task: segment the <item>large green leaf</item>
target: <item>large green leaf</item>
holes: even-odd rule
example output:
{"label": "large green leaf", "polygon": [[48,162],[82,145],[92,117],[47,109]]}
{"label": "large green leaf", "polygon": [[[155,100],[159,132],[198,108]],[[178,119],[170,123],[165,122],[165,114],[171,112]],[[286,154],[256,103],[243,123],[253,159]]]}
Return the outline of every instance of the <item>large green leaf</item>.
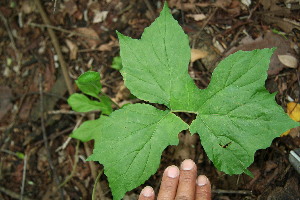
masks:
{"label": "large green leaf", "polygon": [[127,191],[131,190],[143,183],[153,174],[155,173],[159,165],[162,152],[168,145],[178,145],[178,133],[183,130],[187,129],[188,125],[175,115],[168,110],[164,111],[159,110],[150,105],[144,104],[133,104],[125,106],[121,109],[114,112],[108,117],[100,119],[101,126],[98,126],[98,134],[95,134],[95,142],[93,154],[87,160],[99,161],[104,166],[106,176],[107,175],[114,199],[121,199]]}
{"label": "large green leaf", "polygon": [[230,56],[220,63],[215,70],[208,88],[200,92],[201,99],[198,102],[197,117],[190,126],[191,133],[199,133],[202,144],[208,156],[219,170],[226,172],[228,174],[238,174],[244,172],[249,174],[247,167],[254,161],[254,154],[257,149],[262,149],[270,146],[273,139],[289,129],[298,125],[285,114],[281,107],[276,104],[274,94],[271,95],[263,86],[267,77],[267,71],[273,49],[265,49],[246,52],[240,51]]}
{"label": "large green leaf", "polygon": [[[152,23],[150,27],[146,28],[141,38],[142,39],[132,39],[123,35],[118,33],[120,44],[120,54],[122,58],[123,67],[121,71],[126,85],[135,96],[141,99],[155,103],[159,103],[164,104],[170,108],[173,107],[181,108],[182,104],[187,105],[184,109],[189,110],[194,109],[194,95],[196,95],[197,88],[188,74],[187,68],[190,58],[190,51],[188,38],[183,31],[176,20],[174,20],[166,4],[165,5],[158,18]],[[188,99],[184,98],[188,95],[192,95],[192,97]]]}

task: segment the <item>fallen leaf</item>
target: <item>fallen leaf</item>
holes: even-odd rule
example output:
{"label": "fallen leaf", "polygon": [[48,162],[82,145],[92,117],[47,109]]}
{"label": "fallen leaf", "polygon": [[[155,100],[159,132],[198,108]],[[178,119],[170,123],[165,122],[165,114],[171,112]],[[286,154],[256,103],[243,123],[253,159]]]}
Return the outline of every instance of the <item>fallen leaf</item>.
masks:
{"label": "fallen leaf", "polygon": [[108,11],[105,11],[93,10],[94,14],[93,23],[98,23],[103,22],[106,18],[108,14]]}
{"label": "fallen leaf", "polygon": [[237,51],[241,50],[246,51],[250,51],[256,49],[260,49],[276,47],[277,48],[272,57],[271,56],[271,60],[268,71],[268,75],[277,75],[281,70],[285,68],[285,64],[284,66],[279,60],[278,55],[282,55],[287,54],[293,55],[295,54],[295,50],[291,48],[291,43],[282,36],[276,34],[269,31],[264,36],[264,37],[261,36],[254,40],[249,36],[247,36],[241,40],[241,41],[238,47],[234,47],[227,52],[225,56],[227,56]]}
{"label": "fallen leaf", "polygon": [[207,17],[203,14],[189,14],[186,16],[192,18],[196,21],[200,21],[205,19]]}
{"label": "fallen leaf", "polygon": [[289,102],[287,105],[287,112],[291,119],[293,119],[295,121],[299,122],[300,120],[300,104],[298,104],[294,102]]}
{"label": "fallen leaf", "polygon": [[97,33],[94,29],[90,28],[83,27],[79,28],[76,28],[75,30],[80,33],[87,36],[88,37],[90,37],[85,39],[85,40],[90,48],[93,49],[99,44],[100,40],[100,39]]}
{"label": "fallen leaf", "polygon": [[100,45],[97,49],[100,51],[111,51],[113,47],[114,47],[118,46],[118,42],[117,41],[113,41],[113,40],[105,44]]}
{"label": "fallen leaf", "polygon": [[70,60],[75,60],[77,57],[78,50],[78,46],[70,40],[68,39],[65,40],[65,41],[70,51],[70,56],[69,54]]}
{"label": "fallen leaf", "polygon": [[206,57],[208,53],[205,51],[197,49],[191,49],[191,62],[194,62],[199,59]]}
{"label": "fallen leaf", "polygon": [[[295,121],[299,122],[300,120],[300,104],[298,104],[294,102],[289,102],[287,105],[287,113],[291,119],[293,119]],[[292,129],[289,130],[285,132],[280,135],[281,137],[289,135],[289,133],[290,133]]]}
{"label": "fallen leaf", "polygon": [[281,63],[288,67],[293,68],[297,68],[298,64],[298,60],[293,56],[289,55],[278,55],[278,59],[279,59]]}
{"label": "fallen leaf", "polygon": [[73,15],[78,9],[77,4],[72,0],[68,0],[63,2],[65,3],[62,5],[64,8],[64,12],[68,13],[69,15]]}

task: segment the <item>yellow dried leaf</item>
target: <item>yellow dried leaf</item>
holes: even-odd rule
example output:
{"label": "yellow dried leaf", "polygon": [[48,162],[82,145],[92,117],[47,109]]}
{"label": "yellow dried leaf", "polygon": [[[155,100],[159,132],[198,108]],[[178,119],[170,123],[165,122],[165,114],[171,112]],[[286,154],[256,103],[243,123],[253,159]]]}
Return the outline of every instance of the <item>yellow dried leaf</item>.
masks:
{"label": "yellow dried leaf", "polygon": [[191,49],[191,62],[194,62],[199,59],[206,57],[208,53],[205,51],[197,49]]}
{"label": "yellow dried leaf", "polygon": [[281,134],[280,137],[282,137],[286,136],[290,133],[291,129]]}
{"label": "yellow dried leaf", "polygon": [[287,105],[287,112],[291,119],[293,119],[295,121],[299,122],[300,120],[300,104],[298,104],[294,102],[289,102]]}

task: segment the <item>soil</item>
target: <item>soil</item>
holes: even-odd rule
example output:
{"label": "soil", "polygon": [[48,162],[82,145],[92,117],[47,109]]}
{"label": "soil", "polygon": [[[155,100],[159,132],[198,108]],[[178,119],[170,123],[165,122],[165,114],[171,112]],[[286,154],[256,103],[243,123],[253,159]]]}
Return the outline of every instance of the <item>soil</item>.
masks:
{"label": "soil", "polygon": [[[140,38],[143,31],[159,14],[164,2],[157,0],[104,0],[100,1],[84,0],[31,0],[1,0],[0,5],[0,60],[1,64],[0,99],[0,199],[91,199],[94,183],[99,171],[103,170],[103,165],[84,161],[92,153],[93,142],[82,143],[68,137],[73,129],[79,126],[82,121],[99,117],[99,113],[80,114],[72,112],[66,100],[73,91],[78,91],[75,82],[79,75],[89,70],[100,71],[103,91],[119,105],[138,102],[125,86],[119,71],[112,68],[113,57],[119,56],[119,46],[115,30],[134,38]],[[168,3],[174,17],[189,36],[191,48],[197,49],[196,54],[200,58],[189,64],[189,73],[199,88],[203,89],[208,86],[213,70],[224,57],[238,50],[249,50],[273,47],[277,47],[277,51],[272,58],[265,87],[272,93],[276,92],[276,101],[285,111],[288,101],[299,102],[299,83],[300,5],[298,0],[202,0],[169,0]],[[204,152],[198,134],[192,136],[186,131],[179,134],[180,145],[167,147],[162,154],[160,168],[143,185],[127,193],[124,199],[136,199],[144,186],[149,185],[158,191],[163,171],[169,165],[179,165],[186,158],[193,159],[197,164],[199,174],[204,174],[212,181],[213,199],[220,200],[252,199],[293,200],[300,199],[300,176],[288,160],[289,152],[300,147],[300,139],[299,128],[294,128],[287,136],[275,138],[269,148],[256,151],[253,164],[249,168],[255,177],[251,178],[245,174],[229,176],[217,170]],[[100,180],[95,194],[102,199],[112,199],[106,176],[100,173]],[[194,119],[194,115],[179,113],[180,117],[189,124]],[[290,55],[296,62],[280,61],[277,55]],[[47,15],[42,15],[41,7]],[[54,34],[57,40],[53,39]]]}

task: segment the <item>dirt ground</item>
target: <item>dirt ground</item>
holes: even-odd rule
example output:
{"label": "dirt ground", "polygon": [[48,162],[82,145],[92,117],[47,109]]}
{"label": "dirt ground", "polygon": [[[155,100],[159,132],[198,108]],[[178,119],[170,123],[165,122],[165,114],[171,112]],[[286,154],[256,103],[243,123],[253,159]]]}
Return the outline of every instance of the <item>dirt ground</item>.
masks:
{"label": "dirt ground", "polygon": [[[74,82],[80,74],[91,69],[101,73],[103,88],[103,92],[119,104],[139,102],[131,97],[129,90],[125,87],[120,73],[111,67],[114,56],[119,56],[119,46],[115,30],[134,38],[139,38],[144,30],[159,14],[164,1],[152,0],[56,0],[0,0],[0,60],[1,64],[0,99],[0,199],[91,199],[95,179],[100,171],[100,183],[96,188],[97,199],[112,199],[106,176],[102,174],[103,166],[98,163],[84,161],[92,153],[93,142],[83,143],[69,138],[69,134],[83,121],[97,117],[100,113],[82,114],[72,112],[66,101],[71,92],[78,91]],[[238,50],[251,50],[259,48],[277,47],[269,68],[266,87],[271,93],[276,92],[276,102],[286,110],[286,104],[290,101],[300,102],[299,82],[300,4],[298,0],[167,0],[173,15],[188,35],[195,60],[189,64],[189,73],[199,88],[205,88],[209,83],[211,75],[218,62],[228,55]],[[137,199],[139,193],[146,184],[158,191],[163,171],[167,166],[174,164],[178,166],[186,158],[192,158],[197,164],[199,174],[205,174],[212,181],[213,199],[220,200],[254,199],[287,200],[300,199],[300,176],[288,161],[289,151],[300,147],[300,138],[299,129],[295,128],[287,136],[275,138],[270,148],[256,151],[255,161],[249,168],[254,175],[254,179],[244,174],[230,176],[218,171],[207,157],[201,145],[198,135],[191,136],[188,132],[179,133],[180,145],[167,147],[163,153],[158,171],[143,185],[127,193],[124,199]],[[196,117],[189,114],[179,114],[182,119],[189,123]],[[279,59],[281,55],[288,59]]]}

